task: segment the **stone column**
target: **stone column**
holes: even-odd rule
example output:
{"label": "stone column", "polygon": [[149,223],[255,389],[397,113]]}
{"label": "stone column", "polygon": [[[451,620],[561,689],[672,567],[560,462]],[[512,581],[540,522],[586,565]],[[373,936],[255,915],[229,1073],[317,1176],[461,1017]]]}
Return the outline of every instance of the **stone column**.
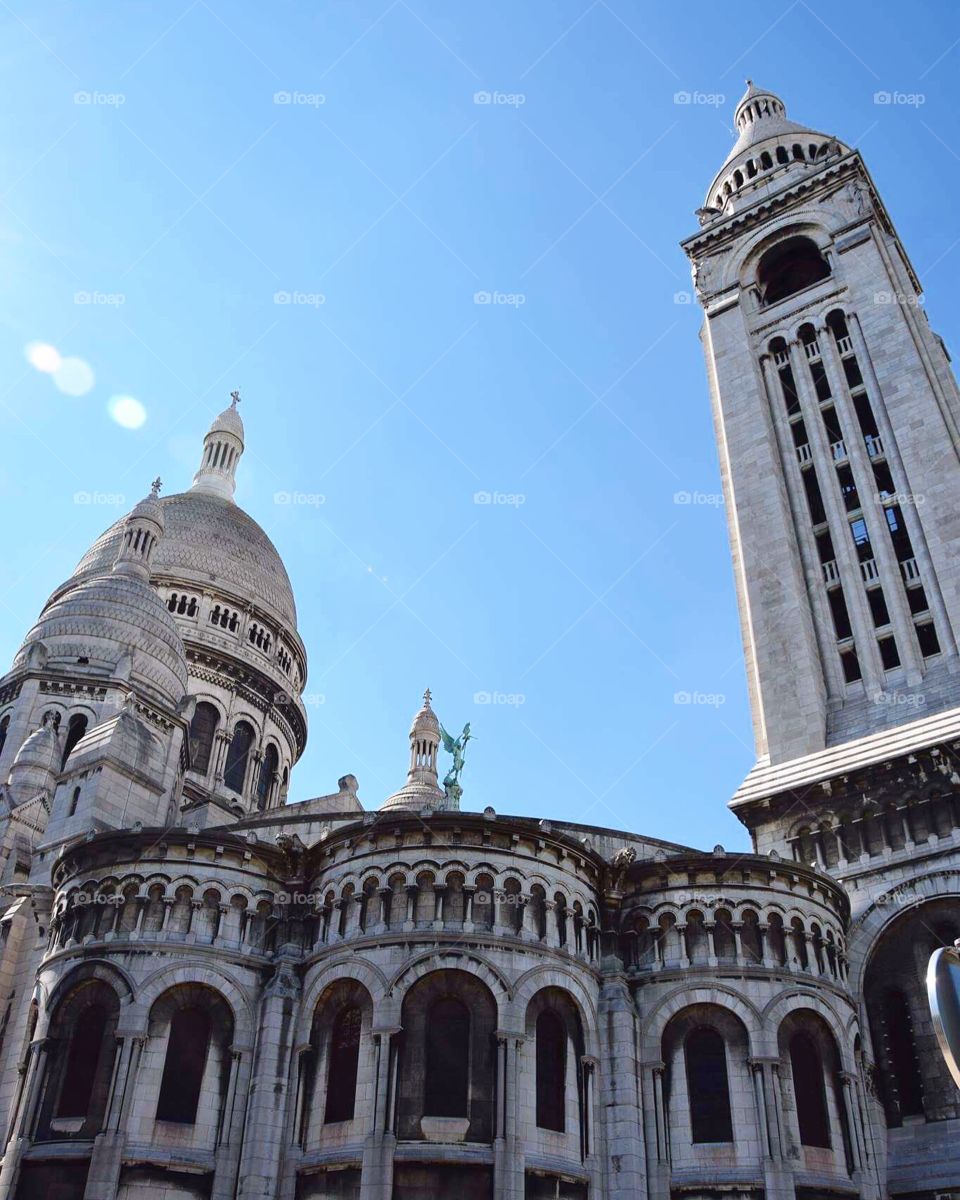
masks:
{"label": "stone column", "polygon": [[596,1192],[609,1200],[645,1200],[647,1195],[646,1154],[644,1145],[641,1088],[642,1071],[638,1043],[639,1033],[635,1008],[625,977],[621,975],[604,980],[600,993],[598,1032],[602,1065],[598,1073],[599,1094],[596,1098],[603,1113],[603,1127],[588,1131],[595,1155],[600,1153],[602,1133],[604,1158],[602,1175],[606,1190]]}
{"label": "stone column", "polygon": [[393,1185],[393,1161],[396,1138],[393,1129],[398,1053],[397,1036],[400,1032],[400,1027],[385,1027],[372,1030],[375,1047],[375,1063],[373,1120],[365,1138],[361,1170],[360,1200],[391,1200]]}
{"label": "stone column", "polygon": [[240,1047],[234,1046],[229,1048],[230,1060],[230,1069],[220,1117],[215,1155],[215,1173],[210,1200],[233,1200],[237,1193],[237,1176],[242,1147],[242,1138],[245,1114],[244,1096],[247,1090],[252,1063],[250,1054]]}
{"label": "stone column", "polygon": [[14,1114],[11,1124],[12,1133],[6,1148],[0,1173],[0,1197],[13,1197],[24,1150],[31,1144],[30,1135],[34,1126],[47,1067],[48,1045],[46,1039],[39,1039],[31,1044],[25,1071],[25,1077],[20,1111]]}
{"label": "stone column", "polygon": [[240,1165],[244,1200],[274,1200],[282,1168],[281,1160],[286,1141],[288,1121],[290,1039],[300,995],[300,985],[295,970],[295,957],[284,949],[278,953],[276,972],[262,993],[258,1016],[257,1075],[250,1090]]}

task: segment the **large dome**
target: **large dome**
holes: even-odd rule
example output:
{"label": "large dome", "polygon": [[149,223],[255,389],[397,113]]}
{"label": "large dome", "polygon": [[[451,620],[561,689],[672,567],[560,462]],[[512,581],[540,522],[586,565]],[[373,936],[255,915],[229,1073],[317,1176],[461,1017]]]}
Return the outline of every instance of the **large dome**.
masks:
{"label": "large dome", "polygon": [[[154,554],[152,568],[153,577],[173,576],[177,581],[216,585],[241,600],[247,599],[259,605],[289,627],[296,629],[296,609],[290,581],[278,552],[262,528],[231,500],[197,489],[161,498],[160,503],[165,521],[165,533]],[[101,535],[82,558],[75,571],[75,578],[109,570],[117,554],[123,521],[118,521]]]}

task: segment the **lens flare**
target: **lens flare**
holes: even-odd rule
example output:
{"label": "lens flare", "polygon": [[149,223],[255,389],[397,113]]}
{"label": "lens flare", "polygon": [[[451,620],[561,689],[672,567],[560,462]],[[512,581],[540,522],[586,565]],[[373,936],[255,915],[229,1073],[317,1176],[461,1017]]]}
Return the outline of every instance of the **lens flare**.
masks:
{"label": "lens flare", "polygon": [[115,422],[123,428],[132,430],[140,428],[145,422],[147,418],[147,413],[143,404],[134,397],[127,395],[116,395],[110,398],[107,407],[108,413]]}
{"label": "lens flare", "polygon": [[80,396],[86,394],[93,388],[95,380],[92,369],[86,361],[75,357],[63,358],[53,373],[53,379],[56,387],[64,394],[74,396]]}
{"label": "lens flare", "polygon": [[29,343],[25,346],[24,351],[26,358],[35,369],[44,373],[53,374],[61,365],[62,359],[58,350],[52,345],[38,341]]}

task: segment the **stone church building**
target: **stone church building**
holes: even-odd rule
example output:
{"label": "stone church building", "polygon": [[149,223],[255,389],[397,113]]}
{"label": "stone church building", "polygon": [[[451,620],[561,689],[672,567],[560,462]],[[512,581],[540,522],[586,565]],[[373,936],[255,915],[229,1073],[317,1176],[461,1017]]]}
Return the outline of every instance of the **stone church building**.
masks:
{"label": "stone church building", "polygon": [[752,836],[751,854],[692,847],[628,832],[459,808],[456,789],[437,780],[441,731],[428,694],[412,722],[407,781],[375,810],[363,810],[350,774],[330,794],[290,803],[290,775],[305,746],[307,662],[288,573],[266,534],[232,499],[245,433],[234,403],[213,422],[190,490],[146,498],[95,542],[46,604],[0,685],[0,1200],[802,1200],[960,1197],[960,1100],[937,1051],[922,987],[928,953],[960,935],[960,400],[946,351],[918,302],[920,284],[859,152],[788,119],[781,99],[751,85],[736,110],[737,141],[709,189],[684,249],[693,265],[726,499],[758,758],[731,805]]}

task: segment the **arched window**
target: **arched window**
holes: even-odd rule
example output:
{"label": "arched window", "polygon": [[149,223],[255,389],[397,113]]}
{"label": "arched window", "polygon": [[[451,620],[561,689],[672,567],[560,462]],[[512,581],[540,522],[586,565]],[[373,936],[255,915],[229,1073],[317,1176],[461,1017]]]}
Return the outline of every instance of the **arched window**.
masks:
{"label": "arched window", "polygon": [[258,808],[263,810],[269,802],[279,766],[279,753],[272,743],[267,746],[260,768],[257,786],[257,792]]}
{"label": "arched window", "polygon": [[215,734],[219,721],[219,713],[215,706],[207,702],[199,702],[196,707],[190,726],[191,769],[201,774],[205,774],[209,768]]}
{"label": "arched window", "polygon": [[830,268],[816,244],[808,236],[792,236],[778,243],[769,249],[760,260],[757,275],[764,305],[773,304],[829,276]]}
{"label": "arched window", "polygon": [[72,1032],[62,1085],[54,1114],[58,1118],[86,1117],[89,1109],[93,1088],[103,1044],[108,1014],[101,1004],[93,1004],[86,1008],[77,1019]]}
{"label": "arched window", "polygon": [[816,1043],[807,1033],[795,1033],[790,1042],[790,1053],[794,1091],[801,1145],[831,1148],[829,1121],[822,1059]]}
{"label": "arched window", "polygon": [[198,1007],[185,1007],[176,1011],[172,1017],[156,1115],[156,1120],[188,1124],[195,1124],[209,1043],[211,1029],[209,1013]]}
{"label": "arched window", "polygon": [[224,775],[224,782],[226,787],[238,794],[242,794],[247,771],[248,760],[254,737],[254,731],[250,724],[241,720],[236,726],[228,749]]}
{"label": "arched window", "polygon": [[684,1052],[692,1134],[692,1142],[699,1143],[732,1142],[733,1138],[725,1043],[721,1034],[711,1027],[704,1026],[691,1031],[684,1044]]}
{"label": "arched window", "polygon": [[359,1007],[349,1006],[340,1010],[332,1027],[328,1063],[326,1101],[324,1122],[329,1123],[352,1120],[354,1116],[361,1030],[361,1011]]}
{"label": "arched window", "polygon": [[75,714],[70,719],[61,760],[60,769],[63,770],[71,753],[86,732],[88,723],[87,717],[80,714]]}
{"label": "arched window", "polygon": [[539,1127],[564,1133],[565,1125],[565,1093],[567,1040],[565,1027],[559,1015],[551,1009],[545,1008],[538,1015],[536,1025],[536,1122]]}
{"label": "arched window", "polygon": [[1,755],[6,741],[10,720],[9,713],[0,720],[0,753]]}
{"label": "arched window", "polygon": [[424,1112],[426,1116],[457,1117],[468,1117],[468,1100],[470,1041],[470,1014],[466,1006],[457,998],[443,997],[434,1002],[430,1009],[426,1029],[426,1069],[424,1103]]}

